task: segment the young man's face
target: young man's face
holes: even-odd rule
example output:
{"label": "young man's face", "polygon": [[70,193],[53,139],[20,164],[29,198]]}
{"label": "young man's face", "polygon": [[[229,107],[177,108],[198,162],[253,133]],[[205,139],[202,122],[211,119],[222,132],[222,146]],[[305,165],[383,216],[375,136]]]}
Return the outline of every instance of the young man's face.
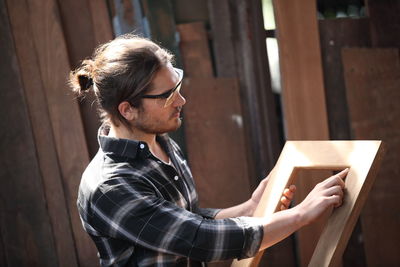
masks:
{"label": "young man's face", "polygon": [[[137,119],[132,122],[133,127],[145,133],[152,134],[161,134],[177,130],[181,124],[180,112],[183,106],[186,102],[185,98],[180,93],[176,93],[173,99],[168,106],[165,106],[167,99],[154,99],[142,98],[142,105],[139,110]],[[146,95],[157,95],[162,94],[176,87],[180,80],[179,76],[171,65],[163,67],[157,73],[153,81],[151,90]]]}

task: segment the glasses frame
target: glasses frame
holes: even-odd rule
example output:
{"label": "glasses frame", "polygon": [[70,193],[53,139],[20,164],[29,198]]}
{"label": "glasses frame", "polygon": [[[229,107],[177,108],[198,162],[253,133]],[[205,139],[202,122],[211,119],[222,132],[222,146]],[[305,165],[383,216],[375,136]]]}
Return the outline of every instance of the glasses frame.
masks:
{"label": "glasses frame", "polygon": [[166,101],[164,107],[166,107],[170,105],[172,103],[176,96],[180,91],[183,79],[184,74],[183,70],[178,68],[174,68],[174,71],[178,74],[179,80],[175,87],[161,94],[155,95],[145,95],[141,96],[141,98],[154,99],[166,99]]}

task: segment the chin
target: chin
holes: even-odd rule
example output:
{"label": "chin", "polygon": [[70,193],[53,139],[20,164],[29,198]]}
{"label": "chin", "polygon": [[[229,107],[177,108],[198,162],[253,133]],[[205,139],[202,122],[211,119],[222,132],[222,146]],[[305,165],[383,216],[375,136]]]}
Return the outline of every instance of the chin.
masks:
{"label": "chin", "polygon": [[171,127],[172,128],[168,131],[166,132],[173,132],[179,129],[182,123],[181,119],[179,118],[177,118],[177,121],[175,126]]}
{"label": "chin", "polygon": [[159,135],[171,132],[173,132],[179,129],[182,123],[180,118],[177,118],[174,124],[169,127],[166,127],[162,129],[158,129],[152,132],[155,134]]}

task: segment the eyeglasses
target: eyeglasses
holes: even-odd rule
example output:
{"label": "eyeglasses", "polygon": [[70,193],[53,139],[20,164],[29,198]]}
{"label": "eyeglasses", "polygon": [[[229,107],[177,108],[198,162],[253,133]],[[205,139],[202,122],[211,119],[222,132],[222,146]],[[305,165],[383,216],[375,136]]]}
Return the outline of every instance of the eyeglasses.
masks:
{"label": "eyeglasses", "polygon": [[161,94],[155,95],[143,95],[142,98],[157,99],[166,99],[166,101],[164,105],[164,107],[166,107],[172,104],[175,100],[177,96],[180,92],[181,87],[183,78],[183,70],[176,68],[174,68],[175,72],[178,74],[179,80],[179,81],[175,87]]}

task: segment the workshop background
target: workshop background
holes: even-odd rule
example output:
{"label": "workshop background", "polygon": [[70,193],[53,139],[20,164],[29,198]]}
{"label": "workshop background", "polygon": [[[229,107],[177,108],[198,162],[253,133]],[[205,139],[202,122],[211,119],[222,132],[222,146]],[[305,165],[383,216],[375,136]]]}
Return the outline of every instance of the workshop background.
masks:
{"label": "workshop background", "polygon": [[[99,124],[93,97],[78,100],[69,90],[67,83],[69,71],[77,66],[82,59],[89,57],[96,46],[121,34],[131,32],[151,38],[176,54],[176,65],[186,70],[183,91],[186,98],[183,127],[172,135],[184,149],[188,157],[198,189],[202,206],[223,208],[247,200],[260,181],[273,167],[286,140],[344,140],[377,139],[385,141],[387,151],[380,170],[345,251],[342,266],[400,266],[400,218],[400,155],[400,0],[392,0],[96,0],[0,0],[0,108],[1,147],[0,154],[0,266],[99,266],[96,249],[81,225],[76,206],[77,192],[82,172],[98,148],[96,137]],[[260,266],[306,266],[310,258],[324,224],[322,220],[302,230],[267,250]],[[319,181],[332,173],[324,171],[304,171],[296,183],[298,187],[297,202]],[[228,261],[211,266],[230,266]]]}

